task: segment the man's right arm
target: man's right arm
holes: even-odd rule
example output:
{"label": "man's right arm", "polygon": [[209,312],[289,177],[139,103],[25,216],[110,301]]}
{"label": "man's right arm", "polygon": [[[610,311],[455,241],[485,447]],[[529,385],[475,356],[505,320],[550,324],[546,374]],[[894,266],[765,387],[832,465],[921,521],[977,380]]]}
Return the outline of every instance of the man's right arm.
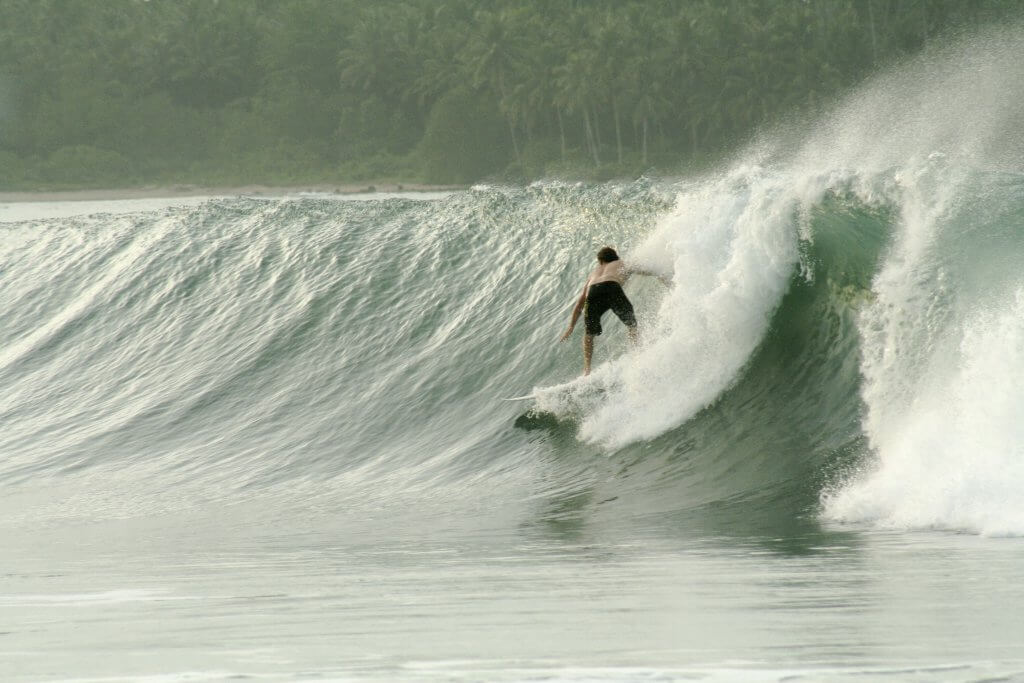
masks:
{"label": "man's right arm", "polygon": [[579,318],[586,301],[587,290],[589,283],[589,278],[583,289],[581,294],[576,303],[572,311],[570,323],[567,329],[560,338],[560,341],[565,341],[570,337]]}

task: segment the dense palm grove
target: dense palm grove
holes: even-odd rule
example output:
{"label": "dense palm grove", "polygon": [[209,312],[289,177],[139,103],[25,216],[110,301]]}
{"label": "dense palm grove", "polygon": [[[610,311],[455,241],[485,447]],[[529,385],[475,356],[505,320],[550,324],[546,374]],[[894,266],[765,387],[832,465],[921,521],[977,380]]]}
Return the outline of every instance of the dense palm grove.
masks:
{"label": "dense palm grove", "polygon": [[384,179],[466,182],[490,176],[512,179],[562,174],[602,178],[698,165],[742,144],[758,127],[817,109],[873,70],[982,23],[1015,19],[1019,0],[108,0],[0,0],[0,187],[80,186],[161,182],[272,182]]}

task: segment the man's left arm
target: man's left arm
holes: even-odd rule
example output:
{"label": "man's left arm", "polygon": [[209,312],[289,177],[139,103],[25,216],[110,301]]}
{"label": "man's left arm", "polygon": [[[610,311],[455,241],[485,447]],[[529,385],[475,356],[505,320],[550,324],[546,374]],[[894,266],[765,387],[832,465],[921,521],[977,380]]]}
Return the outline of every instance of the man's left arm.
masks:
{"label": "man's left arm", "polygon": [[638,266],[630,262],[627,262],[626,268],[627,274],[635,274],[653,277],[657,278],[661,283],[667,287],[671,286],[672,282],[671,278],[665,276]]}

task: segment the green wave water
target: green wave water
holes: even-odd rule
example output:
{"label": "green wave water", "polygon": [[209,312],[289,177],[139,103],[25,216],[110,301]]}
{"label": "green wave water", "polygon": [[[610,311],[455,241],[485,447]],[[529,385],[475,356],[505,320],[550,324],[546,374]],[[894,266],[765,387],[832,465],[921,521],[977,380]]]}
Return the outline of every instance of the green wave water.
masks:
{"label": "green wave water", "polygon": [[[872,461],[864,362],[871,359],[874,321],[890,307],[872,287],[898,252],[901,199],[876,178],[875,195],[856,192],[851,178],[824,186],[812,203],[803,202],[762,169],[750,168],[702,184],[540,185],[519,189],[482,187],[436,200],[228,199],[151,213],[63,218],[3,226],[5,315],[0,364],[3,480],[10,488],[80,480],[81,505],[111,514],[265,495],[322,499],[344,507],[430,501],[471,507],[540,467],[552,467],[545,482],[530,482],[534,496],[588,490],[610,470],[618,473],[595,494],[620,516],[683,514],[709,506],[739,505],[779,519],[817,517],[820,497],[843,501],[846,471]],[[640,281],[628,287],[640,313],[644,343],[628,350],[622,330],[612,325],[599,341],[593,385],[607,388],[581,403],[545,388],[573,378],[579,371],[579,346],[555,343],[592,252],[606,241],[674,278],[671,287]],[[990,221],[972,196],[946,218],[949,232],[1005,230],[998,277],[1012,290],[1019,177],[976,175],[972,194],[1000,197],[1001,208]],[[973,264],[995,254],[962,236],[944,265],[924,264],[926,278],[977,278]],[[499,400],[539,386],[536,407]],[[972,310],[991,292],[991,279],[973,292]],[[942,323],[957,330],[967,313],[950,311]]]}

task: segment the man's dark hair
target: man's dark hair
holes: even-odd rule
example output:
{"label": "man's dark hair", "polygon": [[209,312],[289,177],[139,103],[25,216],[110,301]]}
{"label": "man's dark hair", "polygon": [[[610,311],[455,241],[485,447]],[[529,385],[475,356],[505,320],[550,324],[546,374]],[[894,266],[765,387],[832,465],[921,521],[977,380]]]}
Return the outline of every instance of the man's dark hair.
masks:
{"label": "man's dark hair", "polygon": [[602,263],[609,263],[620,259],[617,253],[612,247],[607,246],[600,249],[597,253],[597,260]]}

